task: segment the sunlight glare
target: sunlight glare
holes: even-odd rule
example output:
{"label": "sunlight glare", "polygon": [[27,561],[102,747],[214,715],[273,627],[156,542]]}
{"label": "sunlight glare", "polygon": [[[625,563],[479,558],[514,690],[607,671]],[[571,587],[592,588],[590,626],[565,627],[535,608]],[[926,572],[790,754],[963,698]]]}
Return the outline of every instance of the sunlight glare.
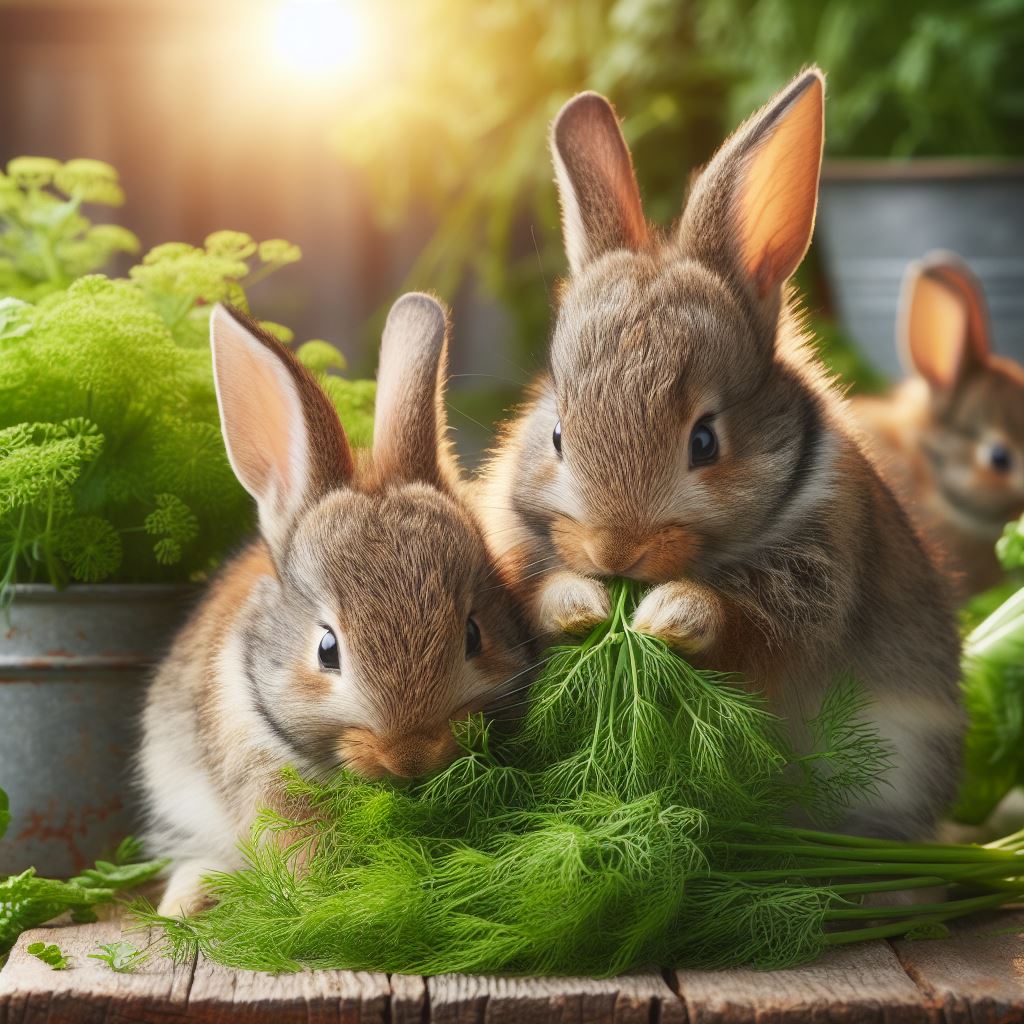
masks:
{"label": "sunlight glare", "polygon": [[307,77],[321,78],[353,73],[367,63],[369,55],[369,34],[364,5],[355,0],[283,0],[276,13],[272,30],[272,44],[275,57],[280,65],[291,73]]}

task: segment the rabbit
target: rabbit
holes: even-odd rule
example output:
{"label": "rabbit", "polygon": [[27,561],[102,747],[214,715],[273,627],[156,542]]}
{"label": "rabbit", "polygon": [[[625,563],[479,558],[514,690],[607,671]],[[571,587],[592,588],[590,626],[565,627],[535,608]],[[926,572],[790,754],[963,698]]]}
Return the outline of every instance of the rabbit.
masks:
{"label": "rabbit", "polygon": [[1006,522],[1024,513],[1024,365],[992,353],[990,325],[981,284],[959,256],[938,250],[908,267],[903,282],[897,331],[903,362],[914,375],[887,395],[858,397],[852,405],[882,471],[923,533],[932,541],[961,601],[999,582],[1002,573],[993,548]]}
{"label": "rabbit", "polygon": [[845,810],[840,827],[876,836],[925,837],[955,793],[964,720],[958,696],[959,637],[947,590],[904,512],[861,448],[845,401],[811,350],[787,283],[808,247],[813,228],[823,141],[824,75],[813,67],[798,76],[729,138],[694,182],[679,226],[663,237],[646,223],[630,156],[610,102],[594,92],[581,93],[561,108],[550,134],[570,273],[559,294],[548,369],[534,382],[529,399],[502,431],[483,468],[476,500],[487,515],[488,543],[540,627],[550,635],[585,632],[610,612],[605,577],[626,577],[649,585],[632,618],[636,629],[663,639],[699,667],[738,674],[787,720],[794,743],[807,744],[803,722],[815,714],[830,683],[852,675],[872,700],[870,718],[892,749],[891,784]]}
{"label": "rabbit", "polygon": [[149,823],[146,847],[155,855],[172,857],[172,870],[159,912],[188,913],[204,905],[202,877],[242,866],[237,842],[247,836],[259,810],[299,813],[285,795],[280,769],[289,765],[311,774],[345,766],[366,777],[418,777],[446,766],[458,753],[449,722],[500,704],[530,670],[531,644],[525,617],[488,554],[482,534],[462,495],[456,467],[443,435],[446,314],[425,294],[401,298],[390,311],[382,339],[372,452],[356,459],[329,398],[291,353],[240,312],[218,304],[211,314],[211,333],[216,390],[225,444],[232,470],[258,506],[259,538],[226,565],[156,671],[145,702],[139,773]]}

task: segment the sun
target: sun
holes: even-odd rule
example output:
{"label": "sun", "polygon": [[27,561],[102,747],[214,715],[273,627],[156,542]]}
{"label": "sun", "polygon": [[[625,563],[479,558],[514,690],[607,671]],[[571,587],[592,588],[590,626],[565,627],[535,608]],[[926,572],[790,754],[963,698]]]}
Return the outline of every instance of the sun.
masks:
{"label": "sun", "polygon": [[296,75],[309,78],[347,77],[362,69],[369,61],[371,35],[365,12],[365,5],[354,0],[283,0],[273,18],[271,44],[275,60],[285,70]]}

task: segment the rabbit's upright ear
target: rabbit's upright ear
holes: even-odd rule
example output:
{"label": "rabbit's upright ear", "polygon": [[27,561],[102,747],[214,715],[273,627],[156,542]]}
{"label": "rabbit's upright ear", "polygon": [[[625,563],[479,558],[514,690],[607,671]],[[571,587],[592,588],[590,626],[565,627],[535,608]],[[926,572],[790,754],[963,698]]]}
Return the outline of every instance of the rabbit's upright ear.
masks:
{"label": "rabbit's upright ear", "polygon": [[648,232],[630,154],[610,103],[598,93],[586,92],[578,95],[564,106],[554,121],[550,142],[562,210],[564,241],[571,269],[575,274],[594,258],[614,249],[639,249],[647,242]]}
{"label": "rabbit's upright ear", "polygon": [[923,377],[936,392],[951,393],[965,376],[985,363],[991,351],[989,319],[981,284],[963,261],[952,252],[937,251],[910,265],[905,274],[902,288],[897,332],[904,363]]}
{"label": "rabbit's upright ear", "polygon": [[800,74],[728,139],[695,183],[683,217],[679,237],[685,252],[727,277],[749,286],[770,317],[778,314],[782,286],[797,268],[809,246],[814,226],[823,141],[824,113],[824,78],[816,67]]}
{"label": "rabbit's upright ear", "polygon": [[218,304],[211,314],[211,337],[216,393],[229,462],[240,483],[257,501],[261,531],[274,552],[280,550],[301,508],[329,491],[350,481],[354,459],[333,405],[308,371],[280,343],[242,313]]}
{"label": "rabbit's upright ear", "polygon": [[444,411],[444,379],[447,371],[445,311],[435,299],[421,293],[409,293],[400,298],[390,310],[383,333],[379,360],[373,443],[373,459],[376,477],[383,483],[424,482],[443,488],[449,481],[450,460]]}

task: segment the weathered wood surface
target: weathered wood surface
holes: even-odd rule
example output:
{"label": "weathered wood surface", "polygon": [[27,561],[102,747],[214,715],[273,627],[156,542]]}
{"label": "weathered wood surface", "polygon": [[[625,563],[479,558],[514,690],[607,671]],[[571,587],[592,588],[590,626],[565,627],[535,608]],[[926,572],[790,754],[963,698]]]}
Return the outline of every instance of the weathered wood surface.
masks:
{"label": "weathered wood surface", "polygon": [[[235,971],[204,961],[177,966],[156,957],[135,973],[119,974],[87,956],[100,945],[123,938],[145,947],[147,933],[123,933],[119,922],[41,929],[22,935],[0,977],[0,1024],[118,1024],[180,1021],[328,1024],[424,1024],[431,1021],[446,1024],[626,1024],[713,1024],[815,1022],[971,1022],[1024,1022],[1024,910],[959,923],[949,940],[866,944],[833,950],[815,964],[771,973],[745,970],[658,972],[654,970],[608,980],[578,978],[538,979],[447,975],[429,979],[360,972],[327,971],[280,975]],[[57,943],[74,961],[71,970],[56,972],[26,953],[27,944],[40,940]]]}

